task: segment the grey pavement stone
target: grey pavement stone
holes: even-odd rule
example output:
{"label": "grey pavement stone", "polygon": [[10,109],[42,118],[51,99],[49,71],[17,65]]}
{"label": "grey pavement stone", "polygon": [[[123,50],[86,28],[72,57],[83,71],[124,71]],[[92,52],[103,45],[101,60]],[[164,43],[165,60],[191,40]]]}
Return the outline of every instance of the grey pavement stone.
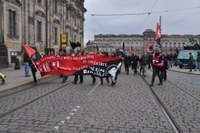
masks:
{"label": "grey pavement stone", "polygon": [[[154,86],[153,88],[170,112],[173,117],[180,127],[182,131],[186,131],[191,132],[191,130],[194,130],[194,132],[199,131],[198,129],[200,121],[198,121],[200,112],[200,108],[197,108],[200,106],[200,102],[195,98],[200,98],[199,93],[200,95],[200,92],[199,87],[194,87],[199,85],[200,79],[195,75],[185,75],[187,74],[169,72],[168,75],[170,82],[166,81],[162,86]],[[146,80],[150,83],[151,77],[147,76]],[[196,97],[191,97],[194,96]]]}

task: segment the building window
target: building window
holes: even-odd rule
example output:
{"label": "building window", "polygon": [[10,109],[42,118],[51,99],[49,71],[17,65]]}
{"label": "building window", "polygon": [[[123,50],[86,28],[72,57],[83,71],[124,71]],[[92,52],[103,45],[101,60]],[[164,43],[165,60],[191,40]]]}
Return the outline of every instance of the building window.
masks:
{"label": "building window", "polygon": [[55,14],[57,14],[58,6],[58,2],[59,1],[55,0],[54,11]]}
{"label": "building window", "polygon": [[69,10],[67,8],[66,13],[66,19],[68,22],[69,18]]}
{"label": "building window", "polygon": [[37,40],[38,42],[42,41],[42,22],[41,21],[37,21]]}
{"label": "building window", "polygon": [[41,5],[42,4],[42,0],[37,0],[37,3]]}
{"label": "building window", "polygon": [[58,37],[57,39],[58,35],[58,30],[56,26],[54,29],[54,43],[57,44],[58,44]]}
{"label": "building window", "polygon": [[12,37],[16,37],[17,36],[16,33],[16,11],[12,11],[10,8],[9,13],[9,36]]}

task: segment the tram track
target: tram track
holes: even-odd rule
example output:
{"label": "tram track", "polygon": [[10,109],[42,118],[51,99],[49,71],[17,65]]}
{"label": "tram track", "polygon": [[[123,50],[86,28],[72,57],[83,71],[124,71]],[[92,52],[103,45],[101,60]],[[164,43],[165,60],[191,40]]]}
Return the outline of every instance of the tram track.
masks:
{"label": "tram track", "polygon": [[[174,83],[169,80],[168,81],[169,83],[175,86],[177,87],[175,88],[177,88],[183,92],[187,94],[198,101],[199,102],[200,102],[200,98],[197,97],[183,89]],[[190,87],[192,87],[191,85]]]}
{"label": "tram track", "polygon": [[[29,83],[24,84],[11,88],[4,91],[1,91],[0,95],[0,99],[6,97],[6,96],[10,96],[10,95],[18,93],[24,91],[28,89],[30,89],[36,86],[35,85],[35,84],[31,82],[27,82]],[[36,85],[41,85],[43,83],[48,81],[52,81],[56,79],[57,79],[59,78],[52,76],[48,76],[50,77],[46,77],[38,80],[39,83]]]}
{"label": "tram track", "polygon": [[158,104],[158,105],[161,109],[166,118],[172,127],[175,132],[176,133],[182,133],[182,131],[178,124],[171,114],[170,112],[165,105],[161,100],[154,90],[152,88],[146,79],[140,74],[139,74],[140,76],[146,84],[148,87],[154,98]]}
{"label": "tram track", "polygon": [[[164,108],[167,112],[168,117],[169,116],[172,121],[172,125],[175,125],[175,128],[177,128],[177,132],[199,132],[199,129],[197,128],[199,123],[198,119],[199,119],[198,115],[200,102],[199,93],[198,89],[182,81],[173,80],[169,79],[165,81],[162,87],[160,86],[155,86],[153,87],[149,86],[150,79],[150,77],[145,77],[147,78],[142,77],[143,79],[149,87],[151,91],[160,102],[161,105],[162,103]],[[151,71],[149,71],[149,72],[151,76]]]}
{"label": "tram track", "polygon": [[[70,82],[68,83],[66,83],[56,88],[51,90],[52,91],[49,91],[41,95],[26,102],[22,103],[22,104],[11,109],[7,111],[0,114],[0,119],[13,113],[14,112],[19,110],[39,100],[53,93],[62,89],[66,86],[72,83]],[[7,96],[13,95],[20,92],[25,91],[25,89],[22,90],[20,90],[14,93],[7,95],[3,97],[0,98],[3,98]],[[31,88],[26,88],[26,89],[30,89]],[[54,80],[56,80],[55,78]],[[34,87],[30,87],[32,88]]]}

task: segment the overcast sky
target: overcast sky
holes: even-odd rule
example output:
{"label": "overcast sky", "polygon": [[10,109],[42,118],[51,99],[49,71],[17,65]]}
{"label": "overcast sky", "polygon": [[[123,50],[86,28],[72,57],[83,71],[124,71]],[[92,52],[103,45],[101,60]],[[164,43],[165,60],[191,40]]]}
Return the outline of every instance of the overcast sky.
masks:
{"label": "overcast sky", "polygon": [[[151,29],[156,30],[156,23],[159,22],[159,16],[163,17],[161,20],[162,34],[200,34],[200,0],[85,0],[85,7],[87,11],[85,14],[84,30],[84,34],[85,44],[89,40],[94,40],[94,35],[99,34],[142,34],[145,29]],[[104,14],[108,15],[115,14],[125,14],[120,16],[96,16]],[[150,12],[152,13],[149,15],[144,13]],[[125,15],[127,14],[136,14],[134,15]],[[143,15],[135,15],[143,13]],[[90,14],[98,14],[94,16]]]}

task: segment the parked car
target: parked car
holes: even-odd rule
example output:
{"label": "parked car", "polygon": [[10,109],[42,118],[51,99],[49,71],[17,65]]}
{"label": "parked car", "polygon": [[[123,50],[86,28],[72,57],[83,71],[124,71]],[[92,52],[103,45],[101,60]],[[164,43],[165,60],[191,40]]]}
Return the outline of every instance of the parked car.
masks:
{"label": "parked car", "polygon": [[193,56],[194,59],[193,64],[193,68],[195,68],[195,64],[196,66],[195,61],[197,58],[197,52],[200,52],[200,50],[180,50],[176,59],[177,66],[179,66],[179,68],[188,67],[189,63],[188,64],[189,60],[189,53],[191,52]]}

